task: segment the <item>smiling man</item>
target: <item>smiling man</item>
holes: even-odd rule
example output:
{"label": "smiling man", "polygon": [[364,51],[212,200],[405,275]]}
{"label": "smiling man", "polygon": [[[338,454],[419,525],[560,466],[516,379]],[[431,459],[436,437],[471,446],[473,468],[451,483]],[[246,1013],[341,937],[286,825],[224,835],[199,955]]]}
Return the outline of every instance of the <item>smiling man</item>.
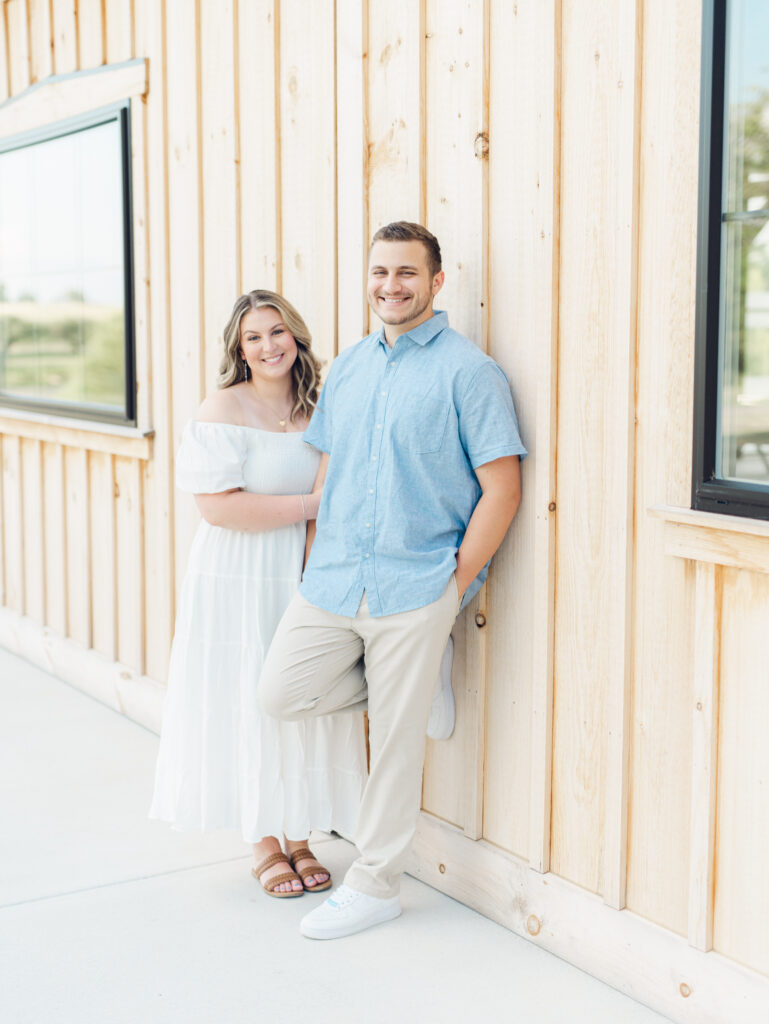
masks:
{"label": "smiling man", "polygon": [[445,281],[437,239],[420,225],[396,221],[375,233],[369,255],[368,301],[384,326],[341,354],[333,364],[304,440],[323,452],[316,488],[324,490],[301,588],[279,624],[259,684],[263,710],[287,721],[368,706],[371,765],[355,837],[360,855],[332,896],[303,919],[301,933],[315,939],[338,938],[397,917],[401,912],[398,890],[419,813],[426,730],[438,668],[459,606],[481,587],[491,558],[504,537],[520,501],[520,460],[524,454],[507,379],[499,366],[468,339],[450,328],[447,313],[433,310],[433,301]]}

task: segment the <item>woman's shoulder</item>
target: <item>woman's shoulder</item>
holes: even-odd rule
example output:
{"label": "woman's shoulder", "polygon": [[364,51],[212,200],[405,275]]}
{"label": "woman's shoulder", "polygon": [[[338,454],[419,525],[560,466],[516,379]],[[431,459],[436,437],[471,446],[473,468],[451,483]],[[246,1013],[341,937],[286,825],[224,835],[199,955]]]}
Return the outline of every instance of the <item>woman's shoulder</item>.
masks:
{"label": "woman's shoulder", "polygon": [[237,392],[238,384],[211,393],[202,403],[195,417],[195,422],[237,426],[245,426],[245,421],[243,407]]}

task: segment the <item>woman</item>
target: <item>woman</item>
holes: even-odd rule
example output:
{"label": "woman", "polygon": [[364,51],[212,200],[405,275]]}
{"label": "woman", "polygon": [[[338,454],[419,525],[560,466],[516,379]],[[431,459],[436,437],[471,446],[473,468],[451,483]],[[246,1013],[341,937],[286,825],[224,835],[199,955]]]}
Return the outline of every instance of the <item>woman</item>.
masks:
{"label": "woman", "polygon": [[225,355],[220,369],[219,390],[204,401],[196,418],[185,429],[176,464],[177,486],[194,494],[203,519],[194,540],[178,609],[151,816],[171,822],[178,829],[240,828],[245,841],[253,844],[253,872],[269,895],[286,898],[330,888],[331,877],[308,850],[310,828],[352,834],[367,772],[362,714],[339,715],[306,723],[281,723],[258,713],[256,691],[264,656],[283,611],[296,590],[302,571],[307,521],[316,517],[321,495],[311,493],[320,455],[301,440],[317,399],[319,364],[310,349],[310,335],[301,317],[285,299],[270,291],[253,291],[237,299],[224,332]]}

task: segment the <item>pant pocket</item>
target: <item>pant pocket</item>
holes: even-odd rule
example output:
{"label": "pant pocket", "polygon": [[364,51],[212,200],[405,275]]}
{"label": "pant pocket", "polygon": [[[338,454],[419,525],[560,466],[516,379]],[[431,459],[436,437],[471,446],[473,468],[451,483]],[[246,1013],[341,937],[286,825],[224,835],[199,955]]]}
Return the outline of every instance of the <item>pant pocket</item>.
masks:
{"label": "pant pocket", "polygon": [[456,574],[452,573],[451,579],[451,583],[453,583],[455,599],[455,614],[459,613],[461,602],[461,598],[459,594],[458,587],[456,579]]}

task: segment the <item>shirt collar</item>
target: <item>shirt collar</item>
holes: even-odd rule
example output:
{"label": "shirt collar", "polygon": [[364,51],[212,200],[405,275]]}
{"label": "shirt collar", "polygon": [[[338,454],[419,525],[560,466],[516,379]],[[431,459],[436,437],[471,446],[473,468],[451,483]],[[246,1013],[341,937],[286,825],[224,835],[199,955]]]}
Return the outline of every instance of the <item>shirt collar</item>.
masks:
{"label": "shirt collar", "polygon": [[[448,313],[444,311],[436,310],[433,316],[402,336],[407,338],[423,347],[443,330],[449,326]],[[377,338],[385,349],[389,348],[384,333],[384,325],[378,333]]]}

